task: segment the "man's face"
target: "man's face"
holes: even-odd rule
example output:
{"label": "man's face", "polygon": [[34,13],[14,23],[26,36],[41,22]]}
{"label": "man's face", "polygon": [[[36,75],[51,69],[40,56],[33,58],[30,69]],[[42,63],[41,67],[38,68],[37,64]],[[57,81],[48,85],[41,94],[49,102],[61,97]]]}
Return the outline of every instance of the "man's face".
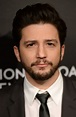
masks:
{"label": "man's face", "polygon": [[14,51],[16,56],[18,60],[18,61],[22,63],[25,69],[25,71],[27,75],[28,78],[29,76],[35,80],[46,80],[52,77],[56,71],[59,65],[59,64],[63,57],[64,53],[64,44],[61,48],[60,44],[58,32],[57,30],[53,25],[49,24],[43,24],[39,23],[41,24],[36,24],[30,25],[22,29],[22,37],[20,41],[19,51],[18,49],[15,45],[14,47]]}

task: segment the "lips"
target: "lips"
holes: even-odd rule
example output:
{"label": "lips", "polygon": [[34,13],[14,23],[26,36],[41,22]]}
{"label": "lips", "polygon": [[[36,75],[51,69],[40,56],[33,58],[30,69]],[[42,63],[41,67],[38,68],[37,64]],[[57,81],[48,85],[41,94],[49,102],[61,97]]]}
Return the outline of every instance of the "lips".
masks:
{"label": "lips", "polygon": [[33,63],[32,62],[31,67],[36,66],[41,67],[45,67],[49,65],[53,66],[51,65],[53,65],[52,62],[44,61],[37,61]]}
{"label": "lips", "polygon": [[46,64],[38,64],[35,66],[40,67],[46,67],[48,65]]}

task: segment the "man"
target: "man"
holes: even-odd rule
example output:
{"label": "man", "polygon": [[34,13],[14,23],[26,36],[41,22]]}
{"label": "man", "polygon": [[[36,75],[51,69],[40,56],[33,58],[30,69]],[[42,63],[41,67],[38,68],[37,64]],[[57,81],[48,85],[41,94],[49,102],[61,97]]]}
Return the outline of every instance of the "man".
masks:
{"label": "man", "polygon": [[[18,61],[22,64],[25,70],[25,78],[23,79],[19,78],[19,81],[18,81],[11,86],[7,88],[2,90],[0,93],[0,117],[76,117],[76,94],[75,81],[68,78],[64,78],[58,68],[61,61],[62,61],[64,54],[65,48],[65,44],[64,44],[66,36],[66,30],[67,30],[65,22],[62,20],[56,10],[51,6],[47,4],[42,4],[38,3],[38,4],[24,7],[26,8],[21,9],[17,12],[13,22],[13,28],[12,32],[14,41],[14,52],[16,56]],[[48,94],[48,96],[47,100],[44,105],[39,98],[40,95],[45,95]]]}

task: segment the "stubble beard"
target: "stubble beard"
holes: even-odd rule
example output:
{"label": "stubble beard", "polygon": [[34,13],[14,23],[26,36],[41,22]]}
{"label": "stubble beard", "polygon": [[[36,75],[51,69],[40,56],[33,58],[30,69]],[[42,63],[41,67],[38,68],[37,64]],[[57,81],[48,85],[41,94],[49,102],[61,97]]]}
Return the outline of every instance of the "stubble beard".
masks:
{"label": "stubble beard", "polygon": [[[31,78],[37,81],[44,81],[49,79],[54,75],[58,68],[60,64],[60,58],[58,62],[55,66],[54,66],[52,62],[50,62],[44,61],[48,63],[47,64],[51,66],[50,70],[48,72],[42,73],[37,72],[39,73],[37,73],[31,68],[39,63],[37,60],[36,62],[31,64],[31,67],[28,67],[25,63],[21,62],[23,66],[23,67],[27,73],[31,76]],[[41,70],[44,70],[44,68],[41,68]]]}

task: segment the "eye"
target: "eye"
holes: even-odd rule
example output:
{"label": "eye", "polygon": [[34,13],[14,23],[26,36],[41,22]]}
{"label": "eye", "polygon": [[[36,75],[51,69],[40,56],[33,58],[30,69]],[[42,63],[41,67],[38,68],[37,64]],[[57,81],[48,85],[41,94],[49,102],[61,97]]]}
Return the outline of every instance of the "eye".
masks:
{"label": "eye", "polygon": [[33,42],[31,43],[26,44],[26,47],[32,47],[36,44]]}
{"label": "eye", "polygon": [[46,43],[50,46],[55,46],[55,44],[50,42]]}

